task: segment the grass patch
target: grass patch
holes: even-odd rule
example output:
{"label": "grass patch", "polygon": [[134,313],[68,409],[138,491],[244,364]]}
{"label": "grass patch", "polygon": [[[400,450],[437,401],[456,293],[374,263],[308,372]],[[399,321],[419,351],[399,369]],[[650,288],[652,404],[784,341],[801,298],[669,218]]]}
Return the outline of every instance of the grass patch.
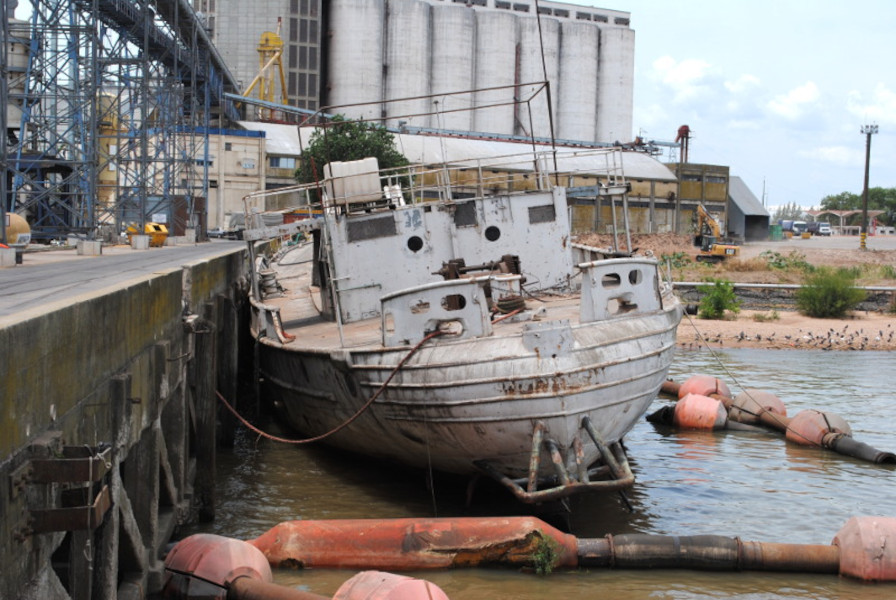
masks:
{"label": "grass patch", "polygon": [[756,322],[767,322],[778,321],[780,318],[780,316],[776,310],[773,310],[769,313],[754,313],[752,316],[752,320]]}

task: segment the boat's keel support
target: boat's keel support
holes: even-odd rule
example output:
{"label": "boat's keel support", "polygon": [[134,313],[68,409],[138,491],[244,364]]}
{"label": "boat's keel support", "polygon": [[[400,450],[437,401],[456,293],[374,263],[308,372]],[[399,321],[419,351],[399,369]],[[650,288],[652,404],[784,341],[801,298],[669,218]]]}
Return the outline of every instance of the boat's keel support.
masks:
{"label": "boat's keel support", "polygon": [[[486,460],[475,461],[476,467],[505,487],[522,503],[532,504],[559,500],[582,492],[599,491],[619,491],[627,506],[631,508],[623,490],[634,485],[634,476],[630,468],[627,457],[620,443],[605,444],[588,417],[584,417],[581,425],[601,454],[602,464],[591,466],[583,464],[584,454],[581,441],[577,439],[574,447],[576,467],[572,474],[557,443],[545,435],[545,425],[540,421],[534,424],[528,478],[515,480],[503,473],[492,463]],[[551,478],[540,478],[538,473],[542,455],[546,451],[553,465],[555,476]]]}

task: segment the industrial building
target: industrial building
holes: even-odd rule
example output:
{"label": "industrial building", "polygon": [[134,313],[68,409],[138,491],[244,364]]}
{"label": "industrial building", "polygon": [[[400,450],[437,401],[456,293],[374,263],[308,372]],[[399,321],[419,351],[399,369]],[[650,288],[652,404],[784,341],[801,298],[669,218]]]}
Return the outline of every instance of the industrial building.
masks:
{"label": "industrial building", "polygon": [[[273,0],[253,1],[251,11],[241,0],[194,0],[193,7],[203,15],[213,41],[244,90],[261,71],[258,45],[266,31],[282,38],[286,92],[291,106],[312,110],[330,106],[353,118],[386,119],[386,125],[507,136],[530,136],[582,142],[628,142],[631,138],[633,95],[634,39],[629,13],[564,3],[527,0]],[[522,111],[513,98],[532,99],[529,111]],[[472,99],[453,94],[478,89]],[[550,82],[550,102],[544,81]]]}

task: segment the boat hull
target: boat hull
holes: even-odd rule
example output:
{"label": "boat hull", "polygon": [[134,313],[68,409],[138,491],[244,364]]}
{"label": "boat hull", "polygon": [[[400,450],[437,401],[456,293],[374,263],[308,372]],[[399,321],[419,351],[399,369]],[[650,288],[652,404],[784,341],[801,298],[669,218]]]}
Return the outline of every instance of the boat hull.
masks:
{"label": "boat hull", "polygon": [[[326,438],[325,442],[347,450],[415,466],[462,474],[476,473],[484,460],[510,478],[527,478],[533,459],[533,436],[536,429],[551,442],[570,472],[580,471],[600,458],[600,449],[583,428],[583,418],[588,417],[605,445],[620,441],[644,413],[668,374],[681,307],[676,303],[653,314],[575,325],[557,323],[555,327],[574,341],[549,355],[541,349],[528,350],[522,334],[458,340],[432,339],[411,355],[400,369],[395,369],[411,348],[384,348],[322,352],[296,344],[286,346],[266,337],[259,340],[263,398],[275,404],[293,429],[308,437],[324,435],[361,413],[346,427]],[[555,460],[546,451],[537,456],[539,478],[556,474]],[[365,411],[364,406],[379,390],[379,394]]]}

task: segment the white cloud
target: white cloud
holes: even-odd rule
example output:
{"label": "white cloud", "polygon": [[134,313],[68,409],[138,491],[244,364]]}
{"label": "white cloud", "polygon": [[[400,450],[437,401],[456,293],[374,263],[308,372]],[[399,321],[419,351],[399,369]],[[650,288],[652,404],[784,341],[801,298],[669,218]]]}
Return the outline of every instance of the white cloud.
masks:
{"label": "white cloud", "polygon": [[682,102],[698,96],[701,94],[711,67],[710,63],[699,59],[688,59],[677,61],[669,56],[662,56],[653,62],[653,77],[658,80],[674,92],[673,101]]}
{"label": "white cloud", "polygon": [[892,124],[896,123],[896,92],[889,90],[885,84],[879,83],[876,87],[870,99],[866,100],[859,91],[851,91],[848,96],[847,103],[847,109],[849,113],[859,118],[863,124],[884,123]]}
{"label": "white cloud", "polygon": [[750,91],[759,87],[761,83],[759,78],[755,76],[747,74],[745,74],[732,81],[726,81],[724,84],[725,88],[730,92],[734,94],[739,94]]}
{"label": "white cloud", "polygon": [[768,109],[773,113],[789,120],[795,120],[804,115],[806,108],[810,107],[816,104],[820,97],[820,91],[814,82],[810,81],[802,85],[794,88],[785,94],[777,96],[767,104]]}
{"label": "white cloud", "polygon": [[797,154],[802,157],[819,160],[841,166],[849,166],[863,163],[864,159],[864,153],[858,149],[845,146],[826,146],[797,152]]}

